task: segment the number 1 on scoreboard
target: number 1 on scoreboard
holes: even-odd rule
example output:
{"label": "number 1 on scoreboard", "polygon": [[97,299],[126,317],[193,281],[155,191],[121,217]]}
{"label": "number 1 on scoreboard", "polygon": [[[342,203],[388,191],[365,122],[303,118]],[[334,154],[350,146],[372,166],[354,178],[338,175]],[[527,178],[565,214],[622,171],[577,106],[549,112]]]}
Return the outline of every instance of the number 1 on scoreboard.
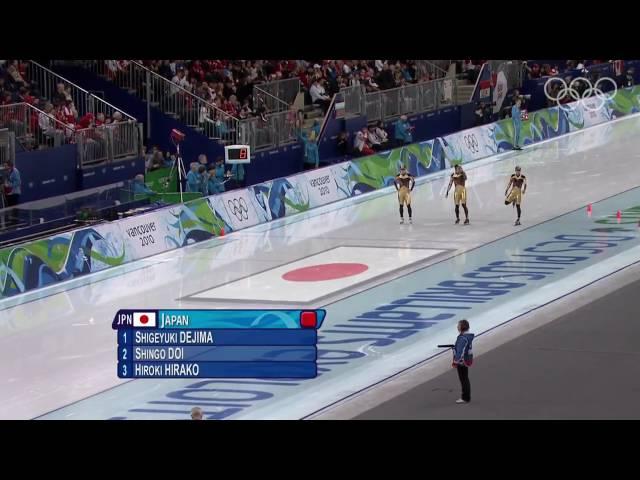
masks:
{"label": "number 1 on scoreboard", "polygon": [[133,334],[132,330],[128,329],[122,329],[118,330],[118,342],[119,346],[128,346],[132,345],[133,338]]}

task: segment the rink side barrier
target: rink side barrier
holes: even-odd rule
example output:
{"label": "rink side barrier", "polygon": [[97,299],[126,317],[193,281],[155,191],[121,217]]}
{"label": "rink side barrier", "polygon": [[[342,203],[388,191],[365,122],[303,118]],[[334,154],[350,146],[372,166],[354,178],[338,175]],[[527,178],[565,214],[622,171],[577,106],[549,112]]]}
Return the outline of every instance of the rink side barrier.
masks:
{"label": "rink side barrier", "polygon": [[[219,236],[222,229],[228,233],[271,221],[390,186],[400,166],[405,164],[413,175],[421,177],[449,168],[456,163],[467,163],[513,149],[515,134],[512,120],[506,119],[449,135],[283,178],[276,179],[241,189],[198,199],[138,216],[76,230],[0,250],[0,299],[138,260]],[[640,112],[640,86],[621,90],[605,99],[591,98],[559,107],[550,108],[530,113],[528,119],[521,122],[520,143],[527,145],[563,135],[635,113]]]}

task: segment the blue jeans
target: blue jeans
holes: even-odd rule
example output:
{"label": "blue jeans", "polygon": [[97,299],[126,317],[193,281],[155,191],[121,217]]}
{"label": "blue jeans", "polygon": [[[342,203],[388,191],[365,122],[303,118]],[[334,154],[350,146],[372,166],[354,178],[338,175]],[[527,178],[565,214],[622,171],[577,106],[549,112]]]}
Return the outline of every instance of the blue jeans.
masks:
{"label": "blue jeans", "polygon": [[520,141],[521,123],[522,122],[517,122],[513,121],[514,129],[514,145],[515,147],[519,146]]}

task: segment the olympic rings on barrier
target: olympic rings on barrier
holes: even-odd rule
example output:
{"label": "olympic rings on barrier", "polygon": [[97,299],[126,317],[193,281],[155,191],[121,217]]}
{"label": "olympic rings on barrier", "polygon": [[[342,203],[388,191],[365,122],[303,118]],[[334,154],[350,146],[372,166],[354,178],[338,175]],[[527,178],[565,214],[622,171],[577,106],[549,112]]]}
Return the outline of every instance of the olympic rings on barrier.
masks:
{"label": "olympic rings on barrier", "polygon": [[467,149],[473,153],[478,153],[479,151],[479,143],[477,139],[473,133],[472,134],[466,135],[463,136],[463,141],[464,141],[467,148]]}
{"label": "olympic rings on barrier", "polygon": [[[609,77],[603,77],[597,80],[594,86],[591,81],[584,77],[576,77],[568,85],[564,79],[557,77],[552,77],[545,82],[543,90],[547,99],[556,103],[558,107],[566,111],[574,111],[577,107],[577,102],[583,100],[584,109],[591,111],[597,111],[605,106],[608,96],[611,97],[615,96],[617,92],[617,85],[615,81]],[[559,89],[556,97],[551,97],[548,87],[554,82],[560,82],[562,88]],[[609,81],[613,86],[613,92],[607,96],[600,87],[601,83]],[[588,102],[584,102],[585,99],[592,98],[594,92],[600,103],[594,109]],[[575,88],[575,84],[580,81],[587,84],[587,88],[583,91],[581,96],[579,91]],[[573,102],[566,104],[561,104],[560,101],[566,98],[568,93]]]}
{"label": "olympic rings on barrier", "polygon": [[232,214],[241,222],[244,220],[248,220],[248,208],[246,202],[243,197],[238,198],[234,198],[233,200],[229,199],[228,202],[228,207],[232,210]]}

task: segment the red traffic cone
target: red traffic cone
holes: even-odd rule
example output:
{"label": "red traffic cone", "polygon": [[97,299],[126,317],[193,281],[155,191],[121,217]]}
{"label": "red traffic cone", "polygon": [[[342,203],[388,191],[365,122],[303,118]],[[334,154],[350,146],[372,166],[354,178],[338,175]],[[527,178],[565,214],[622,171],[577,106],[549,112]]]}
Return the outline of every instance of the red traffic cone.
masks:
{"label": "red traffic cone", "polygon": [[220,231],[220,235],[222,238],[225,234],[225,232],[224,228],[221,228]]}
{"label": "red traffic cone", "polygon": [[622,216],[621,210],[618,210],[616,216],[616,217],[618,221],[618,224],[621,220]]}
{"label": "red traffic cone", "polygon": [[587,207],[587,213],[590,217],[592,213],[592,204],[588,204]]}

